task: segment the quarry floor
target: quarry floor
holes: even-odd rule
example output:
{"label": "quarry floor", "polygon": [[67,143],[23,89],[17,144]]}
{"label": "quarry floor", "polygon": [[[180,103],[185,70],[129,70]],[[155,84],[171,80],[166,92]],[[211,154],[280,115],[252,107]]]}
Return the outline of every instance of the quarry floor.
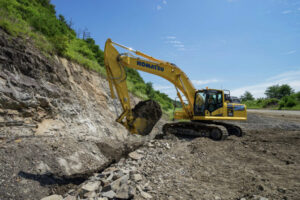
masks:
{"label": "quarry floor", "polygon": [[163,139],[148,141],[135,152],[135,156],[128,156],[122,159],[103,172],[96,173],[80,185],[66,193],[58,193],[66,199],[92,197],[96,199],[102,197],[106,198],[107,193],[103,193],[103,187],[88,193],[84,194],[85,185],[93,183],[98,180],[107,184],[106,179],[112,179],[119,174],[128,174],[125,184],[130,187],[128,197],[134,199],[241,199],[258,199],[262,200],[271,199],[300,199],[300,119],[286,113],[278,114],[250,111],[246,122],[236,123],[242,127],[246,134],[241,138],[233,136],[229,137],[224,141],[214,141],[207,138],[180,138],[173,136]]}

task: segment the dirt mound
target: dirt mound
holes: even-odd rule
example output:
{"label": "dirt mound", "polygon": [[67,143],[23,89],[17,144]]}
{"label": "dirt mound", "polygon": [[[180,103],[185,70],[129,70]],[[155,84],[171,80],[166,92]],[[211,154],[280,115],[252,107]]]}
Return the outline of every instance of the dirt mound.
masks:
{"label": "dirt mound", "polygon": [[142,128],[137,127],[139,134],[144,135],[148,135],[151,131],[157,122],[158,122],[162,115],[161,107],[160,106],[156,101],[152,100],[147,100],[145,101],[140,101],[132,110],[135,121],[140,120],[142,120],[146,123],[144,123]]}

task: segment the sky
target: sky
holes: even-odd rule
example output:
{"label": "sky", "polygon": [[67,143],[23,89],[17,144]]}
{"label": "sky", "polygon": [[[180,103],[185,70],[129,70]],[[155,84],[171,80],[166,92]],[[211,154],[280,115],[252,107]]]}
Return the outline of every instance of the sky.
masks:
{"label": "sky", "polygon": [[[83,0],[50,0],[55,5],[57,13],[65,16],[68,21],[72,21],[73,27],[78,33],[85,29],[102,49],[107,38],[111,38],[115,42],[128,46],[159,59],[174,63],[186,73],[198,90],[206,87],[218,89],[229,89],[232,96],[240,96],[246,91],[250,91],[256,98],[265,96],[264,92],[267,87],[278,84],[289,84],[296,91],[300,91],[300,0]],[[152,82],[155,89],[167,94],[173,99],[176,95],[176,91],[173,85],[167,81],[155,75],[139,72],[146,82]]]}

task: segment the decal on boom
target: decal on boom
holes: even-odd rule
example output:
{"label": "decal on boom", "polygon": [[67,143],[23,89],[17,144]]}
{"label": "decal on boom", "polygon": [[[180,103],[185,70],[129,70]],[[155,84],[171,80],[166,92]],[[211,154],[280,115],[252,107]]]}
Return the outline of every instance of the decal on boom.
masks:
{"label": "decal on boom", "polygon": [[163,73],[164,69],[164,68],[157,65],[155,65],[147,63],[141,61],[137,61],[137,65],[148,68],[153,69],[160,71],[162,71]]}

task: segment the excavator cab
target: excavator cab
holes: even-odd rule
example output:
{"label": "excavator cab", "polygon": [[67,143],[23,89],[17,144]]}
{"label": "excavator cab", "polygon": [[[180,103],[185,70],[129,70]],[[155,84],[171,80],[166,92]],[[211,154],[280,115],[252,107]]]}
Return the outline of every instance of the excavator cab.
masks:
{"label": "excavator cab", "polygon": [[193,120],[246,120],[247,118],[246,106],[244,104],[236,103],[232,102],[229,91],[224,92],[224,90],[209,89],[197,90],[195,94],[194,109],[194,115]]}
{"label": "excavator cab", "polygon": [[224,99],[224,95],[222,90],[219,90],[208,89],[204,90],[201,90],[197,91],[195,95],[194,108],[194,115],[197,116],[208,116],[206,115],[213,116],[219,116],[222,114],[219,110],[223,108]]}

